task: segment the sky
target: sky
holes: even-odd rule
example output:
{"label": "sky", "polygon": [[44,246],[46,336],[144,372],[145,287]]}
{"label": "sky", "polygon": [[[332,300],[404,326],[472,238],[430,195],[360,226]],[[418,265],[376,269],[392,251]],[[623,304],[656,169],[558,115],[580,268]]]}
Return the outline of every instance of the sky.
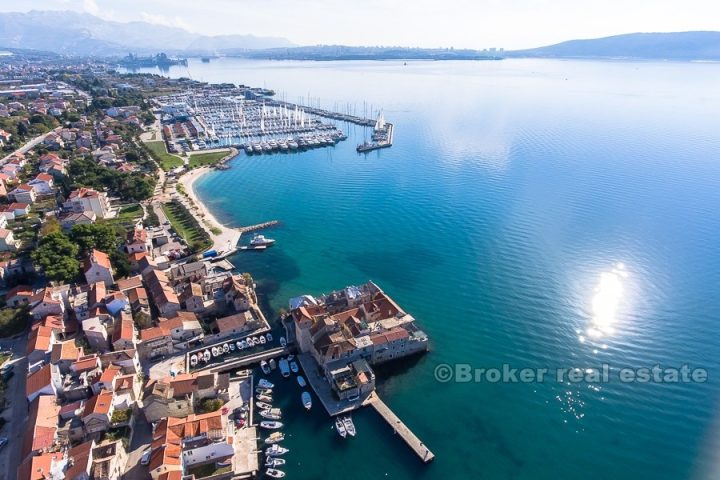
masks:
{"label": "sky", "polygon": [[716,0],[381,0],[71,0],[0,0],[0,11],[71,10],[90,13],[108,20],[123,22],[141,20],[152,23],[179,27],[205,35],[232,34],[283,37],[299,45],[330,44],[473,48],[478,49],[493,47],[512,49],[535,47],[578,38],[593,38],[624,33],[700,30],[720,30],[720,2]]}

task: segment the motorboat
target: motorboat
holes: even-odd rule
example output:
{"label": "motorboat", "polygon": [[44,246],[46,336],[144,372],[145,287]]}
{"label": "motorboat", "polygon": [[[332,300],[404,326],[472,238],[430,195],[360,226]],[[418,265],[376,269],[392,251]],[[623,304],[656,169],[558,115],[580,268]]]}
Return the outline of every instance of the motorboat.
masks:
{"label": "motorboat", "polygon": [[276,444],[284,440],[285,436],[282,432],[273,432],[265,439],[265,443],[269,445]]}
{"label": "motorboat", "polygon": [[270,358],[269,363],[271,370],[275,370],[277,368],[277,364],[275,360],[276,359],[271,359]]}
{"label": "motorboat", "polygon": [[211,352],[213,357],[217,357],[219,354],[217,347],[212,347]]}
{"label": "motorboat", "polygon": [[236,350],[236,346],[234,342],[233,344],[232,341],[229,345],[229,349],[232,353],[233,352]]}
{"label": "motorboat", "polygon": [[272,457],[268,456],[266,459],[265,466],[268,467],[274,467],[281,466],[285,464],[285,459]]}
{"label": "motorboat", "polygon": [[271,420],[280,420],[282,416],[281,411],[279,408],[272,408],[270,409],[266,409],[259,412],[259,415],[263,417],[264,418]]}
{"label": "motorboat", "polygon": [[267,468],[265,472],[265,473],[268,477],[275,478],[282,478],[286,475],[283,471],[272,468]]}
{"label": "motorboat", "polygon": [[246,340],[242,340],[242,341],[237,342],[240,349],[242,350],[246,348],[247,348],[247,344]]}
{"label": "motorboat", "polygon": [[211,353],[210,350],[206,349],[203,354],[204,361],[207,362],[209,361],[211,357]]}
{"label": "motorboat", "polygon": [[271,342],[273,338],[271,333],[269,331],[266,335],[266,338],[268,342]]}
{"label": "motorboat", "polygon": [[289,363],[291,361],[294,360],[295,356],[293,354],[290,354],[286,357]]}
{"label": "motorboat", "polygon": [[282,376],[286,378],[290,376],[290,372],[289,365],[287,360],[283,358],[281,358],[279,362],[279,366]]}
{"label": "motorboat", "polygon": [[303,391],[301,395],[301,399],[303,404],[306,410],[310,410],[312,407],[312,400],[311,396],[308,391]]}
{"label": "motorboat", "polygon": [[299,368],[296,362],[294,361],[290,361],[289,364],[290,370],[293,371],[291,372],[296,374],[299,372]]}
{"label": "motorboat", "polygon": [[272,389],[267,388],[257,387],[255,391],[259,394],[271,396],[272,394]]}
{"label": "motorboat", "polygon": [[353,438],[356,434],[356,430],[353,422],[350,416],[347,416],[343,418],[343,423],[348,435],[352,436]]}
{"label": "motorboat", "polygon": [[300,387],[304,387],[308,384],[307,383],[302,375],[298,375],[296,378],[297,382],[298,383]]}
{"label": "motorboat", "polygon": [[269,374],[270,372],[270,368],[267,361],[266,360],[262,360],[260,364],[262,370],[264,374]]}
{"label": "motorboat", "polygon": [[255,398],[260,401],[271,403],[273,401],[272,397],[264,394],[257,394]]}
{"label": "motorboat", "polygon": [[341,417],[337,416],[335,419],[335,428],[338,434],[344,439],[347,435],[347,431],[345,427]]}
{"label": "motorboat", "polygon": [[262,345],[266,343],[267,341],[265,337],[266,336],[260,336],[259,339],[260,344]]}
{"label": "motorboat", "polygon": [[249,244],[254,247],[263,246],[267,247],[272,245],[275,243],[275,239],[270,239],[261,234],[256,234],[252,239]]}
{"label": "motorboat", "polygon": [[196,355],[191,355],[189,360],[191,367],[195,367],[197,364],[198,360]]}
{"label": "motorboat", "polygon": [[270,389],[274,388],[274,384],[269,381],[265,379],[260,379],[258,382],[258,386],[263,388]]}
{"label": "motorboat", "polygon": [[222,349],[223,353],[228,353],[229,351],[229,347],[228,343],[224,343],[226,344],[223,344]]}
{"label": "motorboat", "polygon": [[260,401],[257,401],[256,404],[257,407],[262,410],[271,409],[273,408],[271,404]]}
{"label": "motorboat", "polygon": [[262,428],[274,430],[279,429],[283,427],[283,423],[278,421],[261,421],[260,423],[260,427]]}
{"label": "motorboat", "polygon": [[[266,455],[275,457],[277,456],[281,456],[290,451],[286,448],[281,446],[276,443],[270,447],[265,450]],[[280,432],[275,432],[278,433]],[[267,443],[267,438],[266,441]]]}
{"label": "motorboat", "polygon": [[285,338],[286,337],[280,337],[280,343],[282,347],[286,347],[287,346],[287,342]]}

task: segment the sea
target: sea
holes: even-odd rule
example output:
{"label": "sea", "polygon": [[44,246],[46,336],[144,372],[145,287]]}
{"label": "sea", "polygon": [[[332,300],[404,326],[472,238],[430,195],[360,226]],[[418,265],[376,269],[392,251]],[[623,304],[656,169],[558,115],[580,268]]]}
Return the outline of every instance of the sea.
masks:
{"label": "sea", "polygon": [[341,440],[317,399],[310,413],[301,408],[299,386],[274,374],[289,449],[283,469],[289,479],[720,479],[720,64],[706,63],[524,59],[493,61],[354,61],[332,62],[268,61],[220,58],[207,63],[191,58],[187,67],[142,71],[211,82],[227,82],[274,89],[278,98],[364,116],[380,112],[396,126],[392,148],[359,155],[354,147],[370,137],[369,129],[338,122],[349,139],[332,147],[296,153],[235,157],[229,170],[211,172],[196,182],[197,193],[220,220],[233,227],[278,219],[282,224],[264,233],[278,243],[264,252],[243,252],[231,258],[239,270],[250,272],[257,281],[263,308],[277,328],[279,311],[296,295],[317,295],[372,279],[412,315],[431,340],[428,354],[376,368],[378,394],[436,455],[434,462],[424,465],[372,408],[353,413],[357,437]]}

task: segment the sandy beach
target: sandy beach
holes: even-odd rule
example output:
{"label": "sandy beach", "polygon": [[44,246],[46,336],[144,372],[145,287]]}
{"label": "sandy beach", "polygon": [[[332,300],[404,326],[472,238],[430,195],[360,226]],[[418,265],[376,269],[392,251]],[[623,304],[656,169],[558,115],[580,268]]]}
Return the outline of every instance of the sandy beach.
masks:
{"label": "sandy beach", "polygon": [[[209,234],[213,242],[212,250],[213,249],[219,252],[228,250],[236,246],[240,240],[241,234],[238,229],[225,226],[220,222],[216,218],[199,198],[194,189],[194,183],[203,175],[210,171],[211,167],[201,167],[190,171],[182,175],[177,181],[184,186],[183,187],[188,197],[194,202],[194,206],[189,204],[185,198],[181,194],[182,201],[192,214],[197,216],[201,225],[204,227]],[[222,233],[216,234],[210,230],[214,227],[220,229]]]}

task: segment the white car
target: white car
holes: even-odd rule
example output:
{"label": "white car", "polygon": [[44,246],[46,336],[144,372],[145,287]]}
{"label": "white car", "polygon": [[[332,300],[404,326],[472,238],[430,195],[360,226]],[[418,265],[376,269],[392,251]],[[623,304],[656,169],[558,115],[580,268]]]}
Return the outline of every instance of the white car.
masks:
{"label": "white car", "polygon": [[142,465],[146,465],[150,463],[151,449],[149,448],[144,451],[142,456],[140,462]]}

